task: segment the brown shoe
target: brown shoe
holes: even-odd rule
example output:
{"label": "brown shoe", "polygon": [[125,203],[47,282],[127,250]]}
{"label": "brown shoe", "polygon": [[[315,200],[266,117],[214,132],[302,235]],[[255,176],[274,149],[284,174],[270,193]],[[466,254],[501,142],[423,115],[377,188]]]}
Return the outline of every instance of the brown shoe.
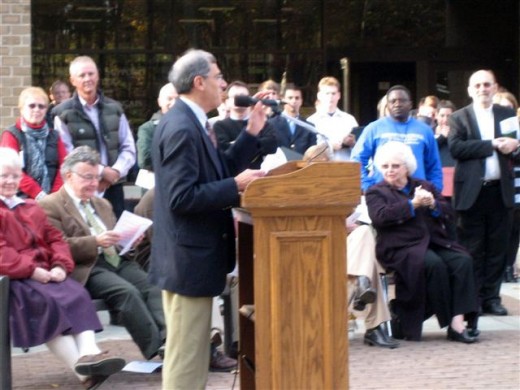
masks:
{"label": "brown shoe", "polygon": [[228,372],[233,370],[237,368],[237,360],[234,359],[227,356],[220,351],[217,350],[211,357],[210,362],[210,372]]}
{"label": "brown shoe", "polygon": [[93,377],[89,377],[82,382],[83,385],[85,389],[90,390],[94,390],[98,388],[103,383],[108,379],[108,376],[91,376]]}
{"label": "brown shoe", "polygon": [[108,351],[104,351],[95,355],[87,355],[80,358],[75,365],[74,369],[78,374],[90,377],[103,376],[107,377],[122,370],[126,363],[124,359],[117,357],[109,356]]}

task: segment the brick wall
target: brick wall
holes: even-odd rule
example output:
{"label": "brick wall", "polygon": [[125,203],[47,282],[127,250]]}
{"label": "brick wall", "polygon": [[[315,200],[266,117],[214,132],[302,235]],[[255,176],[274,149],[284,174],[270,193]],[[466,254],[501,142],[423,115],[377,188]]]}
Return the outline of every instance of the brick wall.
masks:
{"label": "brick wall", "polygon": [[2,0],[0,4],[0,34],[1,40],[0,53],[0,128],[2,129],[13,124],[19,113],[17,106],[18,97],[22,89],[31,85],[32,78],[31,73],[31,0]]}

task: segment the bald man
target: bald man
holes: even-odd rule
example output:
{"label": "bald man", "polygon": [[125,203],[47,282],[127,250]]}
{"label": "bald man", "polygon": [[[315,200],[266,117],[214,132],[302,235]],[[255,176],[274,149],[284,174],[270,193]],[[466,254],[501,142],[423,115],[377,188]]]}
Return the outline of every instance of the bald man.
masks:
{"label": "bald man", "polygon": [[[450,133],[448,140],[450,153],[457,162],[455,170],[453,202],[458,215],[457,227],[459,240],[470,252],[473,258],[475,273],[479,290],[479,299],[483,313],[494,315],[507,315],[507,309],[501,304],[500,287],[506,264],[506,252],[514,203],[514,187],[513,162],[519,160],[518,122],[512,109],[493,104],[493,96],[497,91],[497,84],[493,72],[489,70],[480,70],[470,75],[468,87],[468,93],[473,103],[453,113],[450,119]],[[516,126],[516,131],[512,138],[510,133]]]}
{"label": "bald man", "polygon": [[160,108],[158,111],[153,114],[150,120],[141,125],[138,129],[136,146],[137,144],[137,159],[139,168],[146,169],[153,172],[151,152],[151,146],[154,130],[162,117],[174,104],[178,95],[176,90],[172,83],[166,83],[160,90],[157,102]]}

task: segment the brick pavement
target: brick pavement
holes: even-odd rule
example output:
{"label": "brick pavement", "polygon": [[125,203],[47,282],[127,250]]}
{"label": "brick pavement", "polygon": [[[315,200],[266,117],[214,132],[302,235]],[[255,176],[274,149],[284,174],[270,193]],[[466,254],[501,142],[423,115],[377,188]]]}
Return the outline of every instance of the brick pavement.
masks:
{"label": "brick pavement", "polygon": [[[350,388],[356,390],[399,389],[520,389],[520,283],[513,287],[513,296],[504,297],[504,302],[512,314],[507,317],[484,317],[480,323],[482,332],[478,344],[466,345],[447,341],[445,331],[439,330],[434,320],[426,321],[423,342],[402,342],[399,348],[391,350],[365,346],[362,342],[363,331],[359,330],[350,342],[349,353],[350,364],[349,368]],[[26,354],[17,354],[13,358],[13,389],[28,390],[65,389],[70,390],[82,389],[75,376],[47,351],[31,351]],[[112,376],[99,390],[160,390],[160,374],[139,374],[122,372]],[[100,346],[124,357],[129,361],[142,359],[136,346],[127,336],[120,340],[101,341]],[[207,390],[232,390],[235,376],[229,373],[210,373]],[[238,378],[233,388],[239,389]]]}

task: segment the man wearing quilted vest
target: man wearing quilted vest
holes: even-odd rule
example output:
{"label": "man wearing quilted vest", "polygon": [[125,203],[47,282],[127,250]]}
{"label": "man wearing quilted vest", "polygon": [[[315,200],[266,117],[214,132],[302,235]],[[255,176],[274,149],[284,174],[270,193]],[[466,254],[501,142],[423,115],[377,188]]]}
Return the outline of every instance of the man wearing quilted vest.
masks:
{"label": "man wearing quilted vest", "polygon": [[111,202],[117,217],[124,211],[124,196],[122,184],[123,179],[134,165],[136,160],[136,152],[134,139],[127,119],[120,103],[103,95],[98,88],[99,80],[99,74],[97,66],[93,59],[87,56],[78,56],[70,64],[69,70],[71,83],[76,89],[72,98],[63,102],[53,109],[55,129],[60,133],[61,138],[65,145],[68,153],[76,147],[86,145],[98,151],[101,157],[100,173],[101,179],[98,190],[107,199]]}

